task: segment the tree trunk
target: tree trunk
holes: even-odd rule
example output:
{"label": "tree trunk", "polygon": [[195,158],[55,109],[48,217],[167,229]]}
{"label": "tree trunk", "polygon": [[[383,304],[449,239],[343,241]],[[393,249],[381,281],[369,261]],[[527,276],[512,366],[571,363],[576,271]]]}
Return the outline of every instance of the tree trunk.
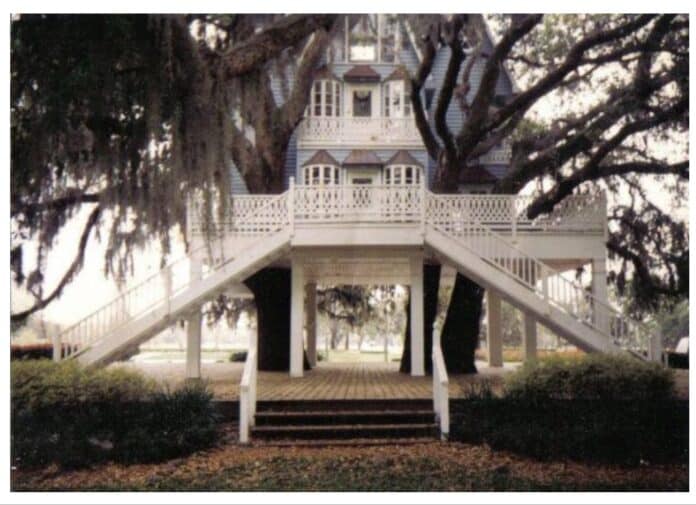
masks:
{"label": "tree trunk", "polygon": [[335,318],[330,318],[330,350],[336,350],[338,343],[338,320]]}
{"label": "tree trunk", "polygon": [[453,373],[476,373],[475,354],[479,341],[479,335],[484,289],[474,282],[464,276],[457,274],[441,335],[441,345],[448,372]]}
{"label": "tree trunk", "polygon": [[[280,268],[264,268],[244,281],[245,285],[253,292],[255,301],[257,317],[258,353],[258,369],[264,371],[289,371],[290,361],[290,323],[291,273],[290,269]],[[304,370],[311,369],[305,352],[304,353]]]}
{"label": "tree trunk", "polygon": [[[437,316],[439,284],[441,267],[438,265],[426,265],[424,267],[423,287],[424,297],[424,342],[425,370],[427,374],[432,374],[432,361],[430,358],[432,352],[433,332],[433,325]],[[400,373],[410,373],[411,367],[410,340],[411,321],[410,314],[410,308],[411,300],[409,295],[407,306],[407,320],[403,351],[400,366]]]}

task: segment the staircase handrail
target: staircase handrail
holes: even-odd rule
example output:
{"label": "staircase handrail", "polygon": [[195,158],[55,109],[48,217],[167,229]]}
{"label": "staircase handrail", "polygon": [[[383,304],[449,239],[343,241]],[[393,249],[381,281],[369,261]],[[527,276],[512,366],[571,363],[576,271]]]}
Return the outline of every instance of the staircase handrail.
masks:
{"label": "staircase handrail", "polygon": [[[558,271],[520,249],[517,245],[511,243],[469,214],[463,224],[463,229],[478,230],[514,253],[517,259],[521,258],[531,263],[534,267],[532,278],[536,279],[541,276],[541,288],[537,288],[536,282],[517,274],[515,271],[496,261],[494,257],[486,257],[455,234],[430,218],[430,203],[450,195],[439,195],[428,191],[425,219],[436,229],[453,238],[499,270],[525,285],[539,295],[548,303],[552,303],[564,312],[578,320],[593,327],[598,332],[610,338],[622,348],[630,325],[647,337],[646,345],[638,349],[646,349],[648,359],[659,360],[660,356],[655,356],[657,347],[654,341],[658,336],[653,334],[645,324],[635,320],[621,313],[605,301],[599,299],[575,282],[568,280]],[[595,310],[595,316],[597,316],[597,307],[601,308],[605,313],[614,317],[616,321],[614,330],[617,335],[612,335],[612,329],[605,330],[602,326],[598,327],[596,317],[587,319],[578,314],[562,302],[553,298],[552,293],[559,290],[549,289],[548,280],[553,275],[557,281],[583,297]],[[512,259],[509,254],[507,260],[512,264]],[[456,209],[467,212],[464,208]]]}
{"label": "staircase handrail", "polygon": [[[204,245],[182,256],[162,267],[159,271],[144,279],[134,286],[124,291],[58,334],[58,339],[64,349],[65,358],[83,349],[72,349],[75,343],[65,338],[90,319],[98,318],[106,309],[116,307],[119,303],[124,304],[128,297],[160,278],[172,279],[173,268],[190,259],[193,254],[207,249],[208,245]],[[175,289],[167,290],[162,297],[139,309],[138,314],[128,314],[127,318],[106,330],[102,337],[120,327],[134,317],[161,303],[166,299],[179,292],[190,285],[193,280],[189,278],[187,282]],[[279,200],[287,197],[288,191],[270,198],[268,206],[272,205]],[[258,237],[261,239],[281,230],[287,223],[287,216],[278,228]],[[229,258],[211,269],[211,273],[225,266],[235,258]],[[245,251],[256,245],[258,241],[254,241],[238,253],[235,257],[237,257]],[[93,343],[99,338],[93,338],[86,343]],[[67,343],[68,347],[64,348]]]}

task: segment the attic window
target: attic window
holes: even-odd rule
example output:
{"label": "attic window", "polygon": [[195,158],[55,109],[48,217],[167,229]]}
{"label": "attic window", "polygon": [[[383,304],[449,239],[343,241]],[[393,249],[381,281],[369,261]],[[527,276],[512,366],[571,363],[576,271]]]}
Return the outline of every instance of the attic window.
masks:
{"label": "attic window", "polygon": [[349,57],[351,62],[372,62],[377,61],[378,18],[377,14],[368,14],[366,15],[353,15],[349,16]]}

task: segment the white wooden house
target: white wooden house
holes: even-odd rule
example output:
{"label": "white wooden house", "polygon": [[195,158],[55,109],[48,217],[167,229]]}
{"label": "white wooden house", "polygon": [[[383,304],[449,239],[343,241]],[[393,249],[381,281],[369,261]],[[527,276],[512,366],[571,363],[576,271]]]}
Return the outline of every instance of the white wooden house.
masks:
{"label": "white wooden house", "polygon": [[[527,196],[487,194],[493,182],[507,171],[510,151],[504,144],[477,161],[473,179],[461,180],[460,194],[434,194],[429,189],[436,162],[428,157],[414,122],[408,95],[408,72],[414,72],[421,58],[411,30],[400,16],[382,15],[351,16],[332,42],[325,64],[317,70],[307,114],[292,140],[286,166],[287,191],[278,195],[249,195],[234,166],[231,211],[226,221],[216,223],[212,240],[208,240],[194,199],[189,207],[187,231],[192,253],[64,332],[59,338],[77,351],[77,359],[88,364],[106,364],[178,319],[188,320],[188,376],[200,376],[200,305],[222,291],[237,296],[251,295],[241,281],[262,268],[276,264],[292,268],[290,377],[303,376],[303,351],[313,365],[316,361],[316,312],[315,289],[317,284],[400,284],[411,286],[411,375],[424,375],[425,360],[434,360],[434,409],[447,433],[447,373],[437,341],[430,356],[425,354],[423,332],[423,263],[450,265],[487,289],[489,365],[502,366],[500,299],[506,300],[525,314],[525,354],[535,354],[537,321],[585,351],[631,352],[650,360],[660,356],[659,339],[607,302],[606,253],[607,202],[604,194],[568,198],[551,213],[529,221],[525,211],[531,200]],[[252,342],[242,381],[241,420],[243,441],[255,412],[256,350]],[[439,51],[423,95],[428,114],[433,112],[433,98],[447,67],[448,50]],[[592,293],[561,273],[591,264]],[[515,85],[504,71],[495,87],[500,101],[515,93]],[[456,131],[464,116],[455,100],[447,113],[451,128]],[[482,63],[477,63],[471,75],[473,90],[477,89]],[[279,84],[276,99],[282,99]]]}

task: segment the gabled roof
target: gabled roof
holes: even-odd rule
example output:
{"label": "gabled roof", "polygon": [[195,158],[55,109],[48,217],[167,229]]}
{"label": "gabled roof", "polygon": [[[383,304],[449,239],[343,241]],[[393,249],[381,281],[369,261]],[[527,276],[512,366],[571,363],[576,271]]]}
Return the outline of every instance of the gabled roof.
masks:
{"label": "gabled roof", "polygon": [[459,181],[460,184],[482,184],[493,183],[497,181],[497,178],[492,174],[482,165],[473,165],[460,172]]}
{"label": "gabled roof", "polygon": [[340,81],[340,78],[330,70],[327,65],[323,65],[315,71],[314,79],[331,79]]}
{"label": "gabled roof", "polygon": [[325,150],[319,150],[301,166],[316,165],[329,165],[340,166],[339,162],[334,158]]}
{"label": "gabled roof", "polygon": [[379,82],[381,78],[380,74],[375,71],[370,65],[355,65],[343,75],[344,81],[349,82]]}
{"label": "gabled roof", "polygon": [[363,166],[367,165],[370,166],[383,166],[383,163],[373,150],[352,150],[344,160],[343,162],[343,166],[354,166],[358,165]]}
{"label": "gabled roof", "polygon": [[394,165],[413,165],[417,166],[422,167],[422,164],[411,155],[408,151],[404,150],[399,150],[390,158],[384,163],[385,166]]}
{"label": "gabled roof", "polygon": [[410,82],[410,76],[405,66],[404,65],[400,65],[390,74],[383,81],[400,80],[405,80]]}

